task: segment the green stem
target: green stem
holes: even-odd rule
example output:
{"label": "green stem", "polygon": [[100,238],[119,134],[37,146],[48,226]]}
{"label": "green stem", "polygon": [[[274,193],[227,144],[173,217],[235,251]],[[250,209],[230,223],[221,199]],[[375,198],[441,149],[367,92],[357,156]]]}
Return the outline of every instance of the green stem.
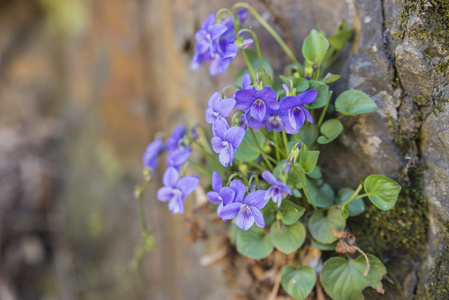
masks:
{"label": "green stem", "polygon": [[345,206],[349,205],[349,203],[358,198],[355,197],[358,195],[362,188],[362,184],[359,184],[358,188],[355,191],[350,198],[346,201],[344,201],[346,202],[342,205]]}
{"label": "green stem", "polygon": [[353,200],[359,199],[370,195],[372,194],[366,193],[358,196],[354,199]]}
{"label": "green stem", "polygon": [[226,8],[222,8],[217,12],[215,22],[218,22],[219,20],[220,15],[225,12],[229,14],[230,17],[234,19],[234,15],[230,9]]}
{"label": "green stem", "polygon": [[295,56],[289,48],[282,39],[276,32],[260,15],[253,7],[246,3],[243,3],[239,2],[241,3],[236,3],[233,7],[233,11],[234,11],[238,8],[247,8],[252,14],[259,22],[273,37],[283,49],[285,52],[294,63],[299,64],[299,63]]}
{"label": "green stem", "polygon": [[284,144],[285,145],[286,155],[290,154],[288,152],[288,140],[285,130],[282,131],[282,132]]}
{"label": "green stem", "polygon": [[251,77],[254,79],[256,78],[255,72],[252,66],[248,56],[245,50],[243,51],[242,52],[243,56],[246,63],[248,67]]}
{"label": "green stem", "polygon": [[295,165],[293,165],[293,168],[298,176],[302,185],[303,189],[303,191],[306,197],[310,203],[313,207],[314,209],[318,209],[317,208],[315,204],[311,199],[306,189],[304,180],[302,179],[302,175]]}
{"label": "green stem", "polygon": [[274,169],[270,162],[265,153],[259,144],[259,143],[252,128],[250,128],[250,131],[253,138],[256,144],[264,159],[271,171]]}
{"label": "green stem", "polygon": [[135,187],[135,198],[137,202],[138,206],[138,210],[139,216],[141,223],[141,228],[144,233],[148,233],[149,231],[148,224],[147,226],[144,210],[142,199],[142,196],[144,192],[148,187],[151,181],[151,177],[150,180],[147,180],[144,185]]}
{"label": "green stem", "polygon": [[318,127],[319,129],[323,121],[329,105],[330,104],[330,100],[332,96],[332,92],[330,92],[329,95],[328,100],[322,112],[319,120],[317,125]]}
{"label": "green stem", "polygon": [[239,90],[242,88],[236,85],[228,85],[226,86],[222,89],[222,93],[221,94],[222,98],[225,98],[224,94],[226,90],[230,88],[234,88],[238,90]]}
{"label": "green stem", "polygon": [[261,53],[260,47],[257,36],[256,35],[253,30],[247,29],[241,29],[237,35],[238,36],[240,36],[240,33],[245,32],[247,32],[251,34],[254,40],[254,42],[256,46],[258,56],[261,68],[262,70],[263,68],[263,59]]}
{"label": "green stem", "polygon": [[[278,132],[274,131],[274,139],[276,144],[278,145],[280,144],[279,139]],[[276,153],[276,157],[277,161],[280,161],[280,147],[275,147]]]}
{"label": "green stem", "polygon": [[192,161],[189,161],[189,163],[190,163],[196,167],[199,171],[208,176],[212,175],[203,168],[197,163]]}
{"label": "green stem", "polygon": [[266,170],[261,166],[256,163],[252,162],[247,162],[248,165],[254,167],[263,172],[264,171]]}
{"label": "green stem", "polygon": [[280,152],[280,153],[283,157],[287,157],[287,156],[283,151],[281,148],[280,149],[276,142],[270,140],[269,143],[270,145],[274,146],[276,150]]}
{"label": "green stem", "polygon": [[211,159],[226,172],[228,171],[227,168],[224,167],[215,156],[207,151],[206,150],[203,145],[202,145],[196,141],[192,142],[197,145],[203,153],[203,154],[207,156]]}

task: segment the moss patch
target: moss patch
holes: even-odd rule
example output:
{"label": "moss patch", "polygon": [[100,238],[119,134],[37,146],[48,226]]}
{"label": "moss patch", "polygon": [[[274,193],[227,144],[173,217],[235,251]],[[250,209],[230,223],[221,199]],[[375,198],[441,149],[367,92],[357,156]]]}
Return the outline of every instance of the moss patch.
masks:
{"label": "moss patch", "polygon": [[440,236],[443,238],[437,242],[440,247],[439,255],[435,261],[435,267],[430,271],[430,275],[428,279],[428,289],[426,292],[426,299],[449,299],[449,289],[448,285],[449,281],[449,220],[435,220],[439,225]]}
{"label": "moss patch", "polygon": [[[427,45],[424,50],[427,59],[436,69],[438,73],[444,72],[448,71],[449,65],[449,3],[436,0],[406,0],[401,3],[402,9],[400,16],[402,30],[401,39],[407,35],[411,36],[423,42]],[[419,16],[423,23],[418,23],[411,27],[406,25],[411,15]]]}
{"label": "moss patch", "polygon": [[422,181],[423,171],[423,165],[409,167],[406,174],[399,182],[403,188],[397,203],[394,208],[387,212],[381,211],[373,206],[370,207],[365,214],[352,220],[349,225],[353,234],[358,238],[357,243],[364,251],[375,255],[385,262],[389,271],[389,275],[395,282],[400,281],[401,277],[415,268],[416,263],[424,252],[427,240],[428,221],[426,216],[427,212],[427,203],[422,195],[423,185]]}

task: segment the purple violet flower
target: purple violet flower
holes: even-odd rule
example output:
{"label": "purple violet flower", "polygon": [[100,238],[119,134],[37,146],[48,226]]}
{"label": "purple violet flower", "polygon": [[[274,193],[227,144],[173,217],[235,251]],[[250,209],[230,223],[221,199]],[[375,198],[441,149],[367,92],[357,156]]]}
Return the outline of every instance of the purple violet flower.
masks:
{"label": "purple violet flower", "polygon": [[250,75],[251,74],[247,73],[242,77],[241,82],[242,87],[245,91],[245,89],[254,89],[254,87],[255,86],[251,85],[251,80]]}
{"label": "purple violet flower", "polygon": [[195,49],[193,58],[191,64],[191,68],[194,70],[198,70],[203,60],[210,60],[214,58],[217,50],[220,37],[222,35],[228,30],[227,26],[221,23],[215,23],[215,14],[211,13],[203,22],[200,29],[195,34]]}
{"label": "purple violet flower", "polygon": [[168,167],[173,167],[177,169],[179,171],[182,164],[186,162],[190,155],[193,149],[189,146],[185,148],[176,149],[172,151],[169,151],[169,153],[166,158],[166,163]]}
{"label": "purple violet flower", "polygon": [[273,202],[277,203],[277,206],[280,207],[283,199],[283,193],[285,192],[290,195],[292,195],[292,193],[291,189],[280,181],[277,180],[272,173],[268,171],[264,171],[262,174],[262,178],[268,182],[273,185],[273,186],[268,189],[264,199],[268,201],[270,198],[274,201]]}
{"label": "purple violet flower", "polygon": [[158,155],[165,150],[162,148],[164,148],[161,137],[157,137],[155,140],[148,145],[142,157],[143,163],[144,168],[148,168],[151,169],[151,175],[154,175],[155,170],[157,169],[158,163]]}
{"label": "purple violet flower", "polygon": [[[211,14],[203,21],[200,31],[199,29],[195,35],[196,44],[193,57],[191,63],[191,69],[197,71],[203,62],[209,62],[209,72],[212,77],[219,73],[223,74],[227,69],[238,53],[239,47],[234,43],[237,37],[234,27],[234,22],[231,16],[226,19],[221,23],[215,23],[215,15]],[[240,22],[245,21],[247,13],[240,10],[237,14]],[[250,39],[246,39],[242,41],[242,46],[243,50],[254,42]]]}
{"label": "purple violet flower", "polygon": [[[234,180],[230,183],[229,187],[222,187],[222,180],[218,173],[214,171],[212,175],[212,187],[213,191],[207,193],[208,200],[214,204],[218,204],[217,213],[220,216],[221,211],[223,207],[232,202],[237,201],[242,201],[245,193],[246,193],[246,188],[240,180]],[[224,218],[223,221],[227,221]]]}
{"label": "purple violet flower", "polygon": [[206,110],[205,116],[206,120],[209,124],[213,124],[218,118],[224,119],[228,117],[235,105],[236,101],[234,98],[221,99],[220,93],[216,92],[210,97],[209,102],[208,101],[209,106]]}
{"label": "purple violet flower", "polygon": [[279,132],[281,132],[284,128],[284,124],[279,112],[279,110],[277,111],[269,109],[268,108],[267,115],[268,117],[265,122],[265,127],[268,132],[270,132],[273,130]]}
{"label": "purple violet flower", "polygon": [[186,128],[185,126],[181,124],[174,129],[171,136],[168,138],[166,143],[169,151],[173,151],[181,147],[185,146],[180,143],[186,132]]}
{"label": "purple violet flower", "polygon": [[197,176],[185,176],[179,179],[179,172],[175,168],[169,167],[165,172],[163,176],[163,182],[164,186],[160,188],[157,193],[157,197],[159,201],[164,202],[168,202],[168,207],[170,211],[174,214],[184,214],[184,206],[185,196],[186,196],[194,192],[199,183],[199,180]]}
{"label": "purple violet flower", "polygon": [[217,119],[214,123],[212,129],[214,136],[211,140],[212,147],[214,151],[219,154],[219,160],[222,165],[226,167],[230,164],[232,166],[233,159],[236,151],[243,139],[245,134],[245,130],[240,127],[233,127],[229,128],[227,122],[220,119]]}
{"label": "purple violet flower", "polygon": [[268,203],[269,199],[266,199],[266,191],[260,190],[248,194],[243,201],[239,202],[233,202],[228,204],[221,210],[220,217],[227,220],[232,219],[236,217],[236,223],[238,227],[245,231],[249,229],[255,222],[257,226],[263,228],[265,224],[263,216],[260,210]]}
{"label": "purple violet flower", "polygon": [[316,100],[318,92],[316,89],[311,89],[295,96],[290,96],[283,98],[280,102],[281,118],[285,128],[286,133],[290,134],[294,134],[298,133],[306,120],[313,124],[313,118],[307,110],[303,105],[309,104]]}
{"label": "purple violet flower", "polygon": [[246,89],[240,90],[236,92],[236,108],[237,108],[251,114],[249,115],[258,121],[263,121],[266,116],[267,108],[274,110],[278,110],[280,106],[279,102],[275,101],[277,96],[275,90],[268,86],[266,86],[260,90],[250,89]]}

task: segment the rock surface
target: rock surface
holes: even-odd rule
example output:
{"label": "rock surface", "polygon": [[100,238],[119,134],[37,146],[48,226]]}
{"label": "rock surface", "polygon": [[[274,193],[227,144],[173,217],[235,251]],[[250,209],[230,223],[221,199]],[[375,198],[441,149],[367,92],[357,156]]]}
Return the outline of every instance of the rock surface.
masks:
{"label": "rock surface", "polygon": [[[146,198],[146,210],[157,246],[145,265],[149,284],[144,289],[134,286],[134,275],[127,268],[135,246],[140,242],[138,215],[132,196],[133,185],[140,180],[140,156],[146,144],[160,130],[168,131],[185,120],[201,120],[210,94],[233,81],[230,73],[211,79],[205,66],[196,74],[189,69],[194,41],[192,36],[206,16],[222,7],[230,7],[235,1],[178,0],[92,1],[30,1],[20,0],[1,3],[0,71],[0,299],[32,299],[37,294],[50,298],[79,299],[109,298],[112,294],[118,299],[231,299],[233,294],[253,299],[255,291],[249,296],[247,281],[258,276],[256,263],[249,269],[242,258],[237,258],[230,279],[237,271],[241,280],[233,281],[232,289],[226,286],[223,266],[199,267],[202,254],[221,251],[220,239],[193,245],[184,242],[184,218],[171,216],[151,195]],[[330,72],[344,75],[331,89],[337,94],[347,88],[364,90],[381,108],[376,112],[359,118],[343,119],[345,131],[335,144],[326,149],[336,160],[322,161],[328,171],[339,175],[327,179],[335,186],[351,186],[369,173],[379,173],[399,180],[405,189],[401,205],[385,215],[369,213],[358,221],[386,227],[374,236],[357,236],[361,244],[380,243],[382,234],[400,234],[377,248],[403,288],[400,294],[387,284],[386,297],[390,299],[409,299],[414,295],[430,299],[447,298],[449,292],[437,288],[448,275],[447,261],[449,205],[449,128],[448,37],[448,4],[442,1],[375,0],[251,0],[251,4],[273,25],[299,57],[303,40],[313,27],[322,29],[329,37],[341,19],[345,19],[357,30],[351,42]],[[275,42],[251,17],[248,23],[260,38],[263,54],[270,59],[277,75],[289,61]],[[205,230],[222,236],[225,228],[214,223]],[[196,228],[198,215],[186,215],[187,228]],[[38,274],[44,274],[41,283],[34,280]],[[410,236],[419,236],[409,242],[401,240]],[[238,57],[237,65],[242,66],[244,62]],[[156,194],[153,186],[147,195]]]}

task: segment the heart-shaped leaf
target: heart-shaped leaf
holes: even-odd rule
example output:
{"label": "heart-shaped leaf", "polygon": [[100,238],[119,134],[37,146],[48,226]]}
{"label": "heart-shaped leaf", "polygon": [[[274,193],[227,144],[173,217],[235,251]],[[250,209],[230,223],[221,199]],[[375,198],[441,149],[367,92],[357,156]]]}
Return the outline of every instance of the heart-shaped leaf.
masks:
{"label": "heart-shaped leaf", "polygon": [[327,85],[320,81],[314,80],[309,80],[310,88],[311,89],[317,89],[318,93],[317,97],[314,102],[310,103],[305,106],[310,109],[314,109],[324,107],[327,103],[329,99],[329,88]]}
{"label": "heart-shaped leaf", "polygon": [[289,200],[285,199],[284,199],[281,204],[280,209],[282,211],[282,215],[281,219],[284,225],[291,225],[297,222],[305,212],[305,208],[301,206],[295,204]]}
{"label": "heart-shaped leaf", "polygon": [[341,133],[343,130],[343,126],[339,119],[330,119],[323,123],[320,129],[320,131],[322,135],[317,140],[319,144],[326,144],[337,138]]}
{"label": "heart-shaped leaf", "polygon": [[299,266],[289,265],[284,267],[281,273],[281,283],[282,287],[286,290],[288,294],[297,300],[301,300],[306,299],[312,290],[315,285],[316,281],[316,273],[311,267],[307,266]]}
{"label": "heart-shaped leaf", "polygon": [[345,115],[355,115],[373,112],[378,108],[374,101],[366,94],[364,92],[357,90],[350,90],[344,92],[337,97],[335,104],[336,110],[341,113]]}
{"label": "heart-shaped leaf", "polygon": [[361,293],[364,288],[371,286],[379,291],[383,291],[381,280],[384,274],[386,274],[386,268],[379,259],[372,255],[368,255],[367,254],[370,266],[367,276],[363,276],[367,268],[367,264],[364,256],[359,256],[355,259],[348,258],[349,260],[339,257],[335,257],[331,258],[324,263],[320,276],[321,283],[327,294],[334,300],[360,300],[364,299],[362,293]]}
{"label": "heart-shaped leaf", "polygon": [[389,178],[381,175],[371,175],[366,178],[364,182],[364,188],[369,198],[374,205],[378,208],[382,210],[388,210],[392,208],[396,203],[398,197],[401,190],[401,186],[397,183]]}
{"label": "heart-shaped leaf", "polygon": [[313,238],[311,238],[312,246],[317,249],[319,249],[323,251],[334,251],[336,248],[338,241],[336,241],[330,244],[324,244],[319,242]]}
{"label": "heart-shaped leaf", "polygon": [[305,227],[300,223],[298,222],[290,226],[280,224],[278,221],[272,224],[270,231],[270,235],[271,241],[274,247],[285,254],[289,254],[297,250],[301,247],[304,242],[306,235]]}
{"label": "heart-shaped leaf", "polygon": [[269,235],[266,235],[263,233],[264,229],[256,226],[252,226],[249,230],[245,231],[241,230],[240,228],[236,229],[237,234],[236,237],[236,247],[238,252],[247,257],[255,259],[261,259],[267,257],[273,250],[273,246],[270,239]]}
{"label": "heart-shaped leaf", "polygon": [[305,174],[309,174],[314,170],[317,163],[320,152],[315,150],[313,151],[306,151],[302,153],[300,157],[299,164],[302,170],[303,170]]}
{"label": "heart-shaped leaf", "polygon": [[301,140],[307,147],[310,147],[316,140],[319,134],[319,131],[317,126],[309,123],[305,123],[301,128],[300,132],[297,135],[297,139]]}
{"label": "heart-shaped leaf", "polygon": [[340,210],[336,208],[331,208],[325,212],[326,211],[314,211],[308,222],[308,227],[311,234],[314,239],[321,243],[326,244],[331,244],[338,239],[334,236],[331,228],[334,228],[340,231],[344,230],[346,224],[346,220],[342,216]]}

